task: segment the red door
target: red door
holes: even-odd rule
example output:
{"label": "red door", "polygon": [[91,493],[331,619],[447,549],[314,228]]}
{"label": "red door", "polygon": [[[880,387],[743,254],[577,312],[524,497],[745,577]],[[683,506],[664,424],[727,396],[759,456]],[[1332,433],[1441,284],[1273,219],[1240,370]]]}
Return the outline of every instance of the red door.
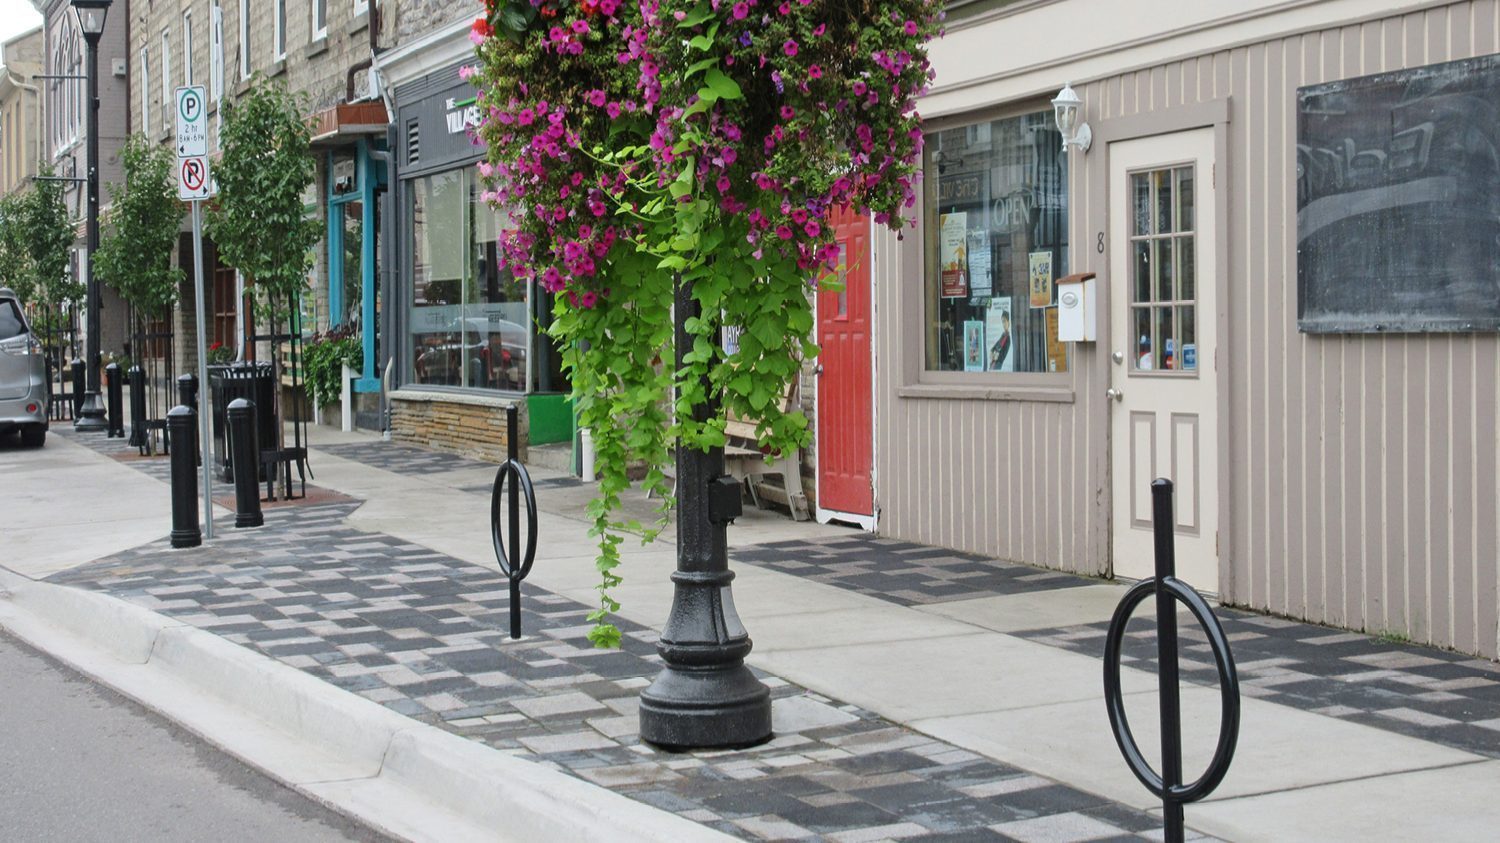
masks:
{"label": "red door", "polygon": [[822,290],[817,295],[817,339],[821,349],[816,395],[818,504],[820,510],[866,517],[873,515],[872,465],[873,445],[872,369],[870,326],[871,304],[869,238],[870,218],[842,209],[834,214],[835,235],[842,248],[838,273],[845,283],[842,292]]}

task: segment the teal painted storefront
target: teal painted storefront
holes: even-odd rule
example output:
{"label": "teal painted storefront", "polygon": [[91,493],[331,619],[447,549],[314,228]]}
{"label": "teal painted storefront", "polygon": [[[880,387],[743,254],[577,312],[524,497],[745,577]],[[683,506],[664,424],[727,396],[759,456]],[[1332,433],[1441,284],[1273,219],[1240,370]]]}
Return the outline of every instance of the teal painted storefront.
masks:
{"label": "teal painted storefront", "polygon": [[356,141],[353,152],[353,183],[340,190],[338,166],[341,150],[327,152],[327,190],[328,308],[330,328],[340,327],[348,321],[345,290],[349,285],[345,275],[350,262],[347,258],[345,225],[347,206],[357,203],[359,216],[358,237],[358,321],[363,352],[363,368],[353,387],[356,393],[378,393],[382,386],[376,369],[378,319],[377,306],[378,275],[377,268],[377,193],[388,185],[386,165],[371,155],[371,141],[364,139]]}

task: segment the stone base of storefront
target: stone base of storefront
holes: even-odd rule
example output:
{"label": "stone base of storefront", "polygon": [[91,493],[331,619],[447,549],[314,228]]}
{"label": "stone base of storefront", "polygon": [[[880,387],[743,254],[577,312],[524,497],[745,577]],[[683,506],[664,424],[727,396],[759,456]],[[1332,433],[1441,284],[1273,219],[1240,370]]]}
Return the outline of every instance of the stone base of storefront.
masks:
{"label": "stone base of storefront", "polygon": [[498,462],[506,459],[508,443],[506,408],[516,405],[520,409],[518,451],[522,459],[526,459],[529,423],[525,400],[443,392],[402,389],[391,393],[391,432],[393,440]]}

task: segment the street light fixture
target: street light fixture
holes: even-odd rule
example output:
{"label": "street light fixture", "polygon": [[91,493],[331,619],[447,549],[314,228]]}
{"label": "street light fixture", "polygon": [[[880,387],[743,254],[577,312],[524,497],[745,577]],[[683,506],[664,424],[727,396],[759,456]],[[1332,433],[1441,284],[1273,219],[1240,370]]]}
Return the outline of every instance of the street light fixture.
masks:
{"label": "street light fixture", "polygon": [[98,204],[99,200],[98,79],[98,43],[104,31],[111,0],[71,0],[86,46],[86,150],[87,214],[86,218],[87,288],[87,314],[88,330],[86,341],[87,388],[75,429],[82,431],[108,431],[109,425],[100,391],[100,294],[93,263],[99,245]]}

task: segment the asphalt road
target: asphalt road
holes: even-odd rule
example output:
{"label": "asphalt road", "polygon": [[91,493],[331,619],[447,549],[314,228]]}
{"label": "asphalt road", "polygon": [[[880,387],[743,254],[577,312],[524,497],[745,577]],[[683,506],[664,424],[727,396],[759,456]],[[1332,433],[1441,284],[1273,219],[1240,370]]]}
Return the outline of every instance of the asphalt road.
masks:
{"label": "asphalt road", "polygon": [[382,841],[387,839],[285,788],[160,717],[0,632],[0,831],[6,841],[338,841]]}

